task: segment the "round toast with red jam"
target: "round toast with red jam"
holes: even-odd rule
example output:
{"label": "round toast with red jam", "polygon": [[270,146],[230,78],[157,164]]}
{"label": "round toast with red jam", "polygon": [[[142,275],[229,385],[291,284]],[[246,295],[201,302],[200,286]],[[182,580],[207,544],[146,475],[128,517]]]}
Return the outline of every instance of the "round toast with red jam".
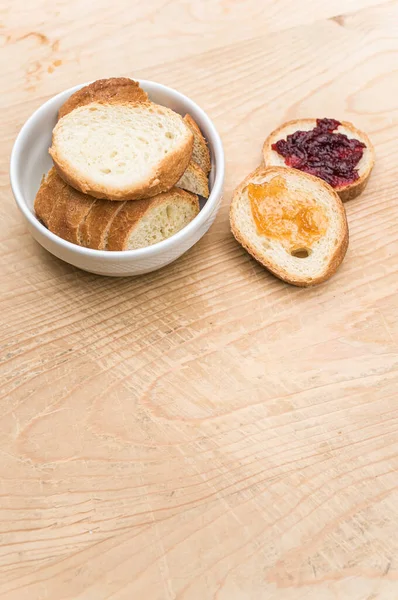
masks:
{"label": "round toast with red jam", "polygon": [[353,199],[363,192],[366,186],[375,161],[374,148],[367,135],[348,122],[340,122],[334,119],[300,119],[287,122],[269,135],[264,144],[263,149],[264,162],[266,166],[280,166],[297,169],[303,172],[320,178],[327,182],[338,194],[343,202]]}

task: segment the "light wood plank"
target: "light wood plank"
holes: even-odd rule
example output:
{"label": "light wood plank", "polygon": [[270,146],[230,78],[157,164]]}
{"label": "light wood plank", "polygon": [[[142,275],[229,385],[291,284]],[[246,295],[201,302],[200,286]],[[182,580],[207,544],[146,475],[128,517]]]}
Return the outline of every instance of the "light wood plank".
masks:
{"label": "light wood plank", "polygon": [[[4,46],[0,61],[2,115],[0,171],[0,292],[0,597],[9,600],[41,599],[116,600],[396,600],[398,595],[397,488],[398,455],[397,182],[396,139],[398,135],[398,2],[314,2],[199,2],[93,3],[36,1],[7,4],[0,13]],[[48,96],[78,82],[116,72],[161,81],[195,98],[208,112],[221,132],[228,161],[224,203],[212,230],[188,253],[165,270],[134,279],[112,280],[83,273],[53,258],[32,241],[12,200],[7,171],[12,141],[25,118]],[[376,146],[377,165],[366,193],[347,205],[351,240],[347,258],[334,278],[318,288],[301,290],[282,284],[257,265],[232,239],[227,221],[231,191],[260,160],[261,145],[268,132],[286,119],[311,115],[349,119],[368,132]]]}

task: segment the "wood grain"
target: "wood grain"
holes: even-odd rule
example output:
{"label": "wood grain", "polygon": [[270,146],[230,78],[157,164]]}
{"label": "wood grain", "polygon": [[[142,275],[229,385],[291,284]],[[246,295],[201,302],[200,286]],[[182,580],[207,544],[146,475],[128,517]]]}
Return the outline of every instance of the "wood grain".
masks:
{"label": "wood grain", "polygon": [[[96,2],[5,1],[0,10],[1,146],[0,161],[0,307],[0,598],[10,600],[264,600],[396,600],[398,596],[398,301],[397,152],[398,124],[398,1],[360,0],[246,1],[219,0],[168,2],[164,0]],[[32,241],[14,204],[8,181],[8,159],[14,138],[25,119],[49,96],[76,83],[108,75],[137,76],[164,82],[195,98],[209,113],[222,135],[228,164],[224,202],[213,228],[192,250],[168,268],[136,279],[112,280],[87,274],[58,261]],[[253,261],[234,241],[228,228],[228,207],[233,188],[260,160],[262,141],[284,119],[323,115],[350,120],[368,132],[377,150],[377,164],[366,193],[347,205],[351,243],[345,263],[333,279],[316,289],[301,290],[280,283]]]}

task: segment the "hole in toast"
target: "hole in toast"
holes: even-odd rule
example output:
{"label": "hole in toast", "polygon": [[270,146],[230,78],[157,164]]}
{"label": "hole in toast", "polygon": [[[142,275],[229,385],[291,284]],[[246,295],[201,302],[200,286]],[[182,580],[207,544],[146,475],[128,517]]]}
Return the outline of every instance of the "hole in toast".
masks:
{"label": "hole in toast", "polygon": [[107,174],[111,173],[111,169],[107,168],[101,168],[101,172],[105,174]]}
{"label": "hole in toast", "polygon": [[166,137],[170,139],[173,139],[174,138],[174,134],[171,132],[166,132],[165,134],[165,138]]}
{"label": "hole in toast", "polygon": [[112,153],[111,151],[110,157],[112,158],[116,156],[117,156],[118,153],[115,149]]}
{"label": "hole in toast", "polygon": [[291,255],[297,258],[307,258],[311,253],[311,249],[307,248],[296,248],[291,251]]}

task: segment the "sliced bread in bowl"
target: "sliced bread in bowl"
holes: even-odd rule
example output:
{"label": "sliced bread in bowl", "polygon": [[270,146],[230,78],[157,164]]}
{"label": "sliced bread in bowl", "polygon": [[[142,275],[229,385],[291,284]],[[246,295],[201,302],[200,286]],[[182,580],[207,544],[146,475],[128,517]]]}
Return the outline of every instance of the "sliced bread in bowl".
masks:
{"label": "sliced bread in bowl", "polygon": [[96,199],[73,188],[64,182],[53,167],[42,182],[34,203],[36,215],[48,229],[58,236],[72,243],[98,250],[128,250],[147,246],[166,239],[187,225],[199,212],[199,202],[197,196],[176,187],[168,191],[151,198],[138,200],[133,202],[114,202]]}
{"label": "sliced bread in bowl", "polygon": [[82,223],[80,229],[80,233],[81,245],[92,249],[105,250],[107,247],[107,243],[110,229],[114,219],[126,203],[122,202],[113,202],[101,199],[97,199],[94,205]]}
{"label": "sliced bread in bowl", "polygon": [[204,172],[192,159],[186,170],[182,176],[176,184],[176,186],[185,190],[201,196],[208,199],[209,193],[208,177]]}
{"label": "sliced bread in bowl", "polygon": [[[128,78],[121,77],[98,80],[82,88],[76,92],[63,104],[58,113],[59,119],[66,115],[76,108],[95,102],[102,104],[120,103],[120,102],[133,104],[149,102],[149,98],[136,81]],[[193,155],[197,158],[198,164],[192,159],[176,186],[206,198],[209,194],[207,175],[211,167],[209,150],[198,125],[190,115],[185,115],[184,121],[191,131],[194,137],[193,148]]]}
{"label": "sliced bread in bowl", "polygon": [[78,245],[82,245],[80,229],[82,224],[92,208],[96,200],[90,196],[85,195],[79,192],[67,184],[59,177],[54,168],[52,168],[42,182],[39,190],[35,198],[34,207],[36,214],[48,229],[60,237],[68,241]]}
{"label": "sliced bread in bowl", "polygon": [[193,144],[193,135],[180,115],[165,107],[151,103],[134,104],[130,103],[122,103],[100,104],[95,102],[75,109],[59,120],[53,131],[52,145],[49,151],[53,159],[55,167],[62,178],[73,187],[82,192],[98,198],[120,201],[150,197],[173,187],[184,173],[191,159]]}
{"label": "sliced bread in bowl", "polygon": [[126,202],[113,221],[108,235],[107,250],[113,251],[132,250],[152,245],[170,237],[179,231],[195,218],[200,209],[197,196],[181,189],[175,187],[150,199],[144,199],[133,202]]}
{"label": "sliced bread in bowl", "polygon": [[297,170],[280,167],[259,167],[244,180],[234,192],[230,212],[230,221],[232,232],[239,243],[259,262],[282,280],[297,286],[311,286],[327,280],[336,270],[344,258],[348,245],[348,227],[344,208],[338,195],[330,186],[320,179]]}
{"label": "sliced bread in bowl", "polygon": [[184,116],[184,121],[189,128],[193,134],[194,138],[192,159],[203,171],[206,175],[210,172],[211,166],[211,159],[209,149],[206,141],[198,125],[194,119],[188,114]]}
{"label": "sliced bread in bowl", "polygon": [[53,201],[53,197],[57,197],[57,191],[64,182],[59,177],[55,169],[56,168],[51,168],[49,172],[42,177],[41,184],[35,198],[34,205],[35,213],[47,227],[53,211],[57,203]]}
{"label": "sliced bread in bowl", "polygon": [[343,202],[353,199],[363,192],[366,186],[375,161],[375,155],[373,146],[367,135],[348,122],[340,122],[333,119],[323,119],[307,118],[287,122],[271,133],[265,141],[263,147],[264,166],[284,166],[295,168],[322,178],[334,188]]}

